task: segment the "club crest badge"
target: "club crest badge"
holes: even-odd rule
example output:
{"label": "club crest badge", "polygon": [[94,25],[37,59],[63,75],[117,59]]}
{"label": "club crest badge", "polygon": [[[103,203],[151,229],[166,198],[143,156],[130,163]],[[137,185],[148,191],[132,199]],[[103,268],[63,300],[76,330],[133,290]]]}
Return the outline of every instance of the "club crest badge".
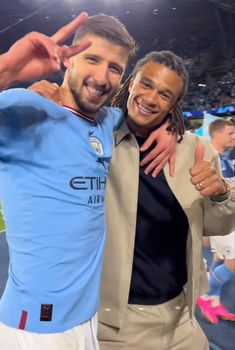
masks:
{"label": "club crest badge", "polygon": [[103,147],[102,143],[101,142],[97,137],[91,136],[89,137],[89,141],[93,149],[97,155],[102,155],[104,154]]}

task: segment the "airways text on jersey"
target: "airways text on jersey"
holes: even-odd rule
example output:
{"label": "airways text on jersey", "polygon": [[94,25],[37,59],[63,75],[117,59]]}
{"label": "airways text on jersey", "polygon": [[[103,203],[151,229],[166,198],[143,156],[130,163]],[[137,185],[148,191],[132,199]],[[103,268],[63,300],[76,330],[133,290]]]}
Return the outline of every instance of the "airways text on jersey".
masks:
{"label": "airways text on jersey", "polygon": [[84,192],[86,204],[90,205],[97,204],[102,204],[104,201],[104,193],[106,186],[106,177],[98,176],[97,177],[93,176],[76,176],[71,179],[69,183],[70,187],[75,190]]}

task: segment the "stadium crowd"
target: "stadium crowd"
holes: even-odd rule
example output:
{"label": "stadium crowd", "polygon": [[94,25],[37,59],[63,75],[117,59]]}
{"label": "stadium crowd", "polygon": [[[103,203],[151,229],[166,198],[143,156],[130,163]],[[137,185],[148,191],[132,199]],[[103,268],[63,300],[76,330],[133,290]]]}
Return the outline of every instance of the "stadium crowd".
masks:
{"label": "stadium crowd", "polygon": [[207,28],[207,30],[202,29],[189,32],[185,31],[180,33],[170,32],[160,32],[154,39],[144,34],[140,41],[141,52],[146,49],[146,53],[150,47],[154,50],[164,50],[168,49],[183,57],[190,75],[190,84],[188,93],[183,102],[183,109],[189,111],[210,109],[228,105],[235,103],[235,50],[228,50],[221,44],[223,41],[219,34],[215,39],[214,31]]}

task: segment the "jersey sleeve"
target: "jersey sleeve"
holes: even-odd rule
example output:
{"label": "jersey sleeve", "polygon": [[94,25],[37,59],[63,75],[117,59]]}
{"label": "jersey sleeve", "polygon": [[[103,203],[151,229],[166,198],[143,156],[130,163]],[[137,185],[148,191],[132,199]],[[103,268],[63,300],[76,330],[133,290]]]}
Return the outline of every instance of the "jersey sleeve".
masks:
{"label": "jersey sleeve", "polygon": [[38,115],[43,113],[42,102],[43,98],[35,93],[25,89],[10,89],[0,93],[0,121],[2,127],[4,120],[8,120],[8,124],[10,125],[15,122],[19,121],[27,125],[30,119],[32,123],[38,122],[36,121],[41,117]]}
{"label": "jersey sleeve", "polygon": [[117,130],[123,121],[124,119],[124,114],[122,110],[123,109],[117,108],[111,108],[112,113],[113,117],[113,131]]}
{"label": "jersey sleeve", "polygon": [[17,152],[17,148],[30,132],[31,128],[47,117],[42,103],[43,99],[42,97],[26,89],[9,89],[0,93],[0,157],[9,156]]}

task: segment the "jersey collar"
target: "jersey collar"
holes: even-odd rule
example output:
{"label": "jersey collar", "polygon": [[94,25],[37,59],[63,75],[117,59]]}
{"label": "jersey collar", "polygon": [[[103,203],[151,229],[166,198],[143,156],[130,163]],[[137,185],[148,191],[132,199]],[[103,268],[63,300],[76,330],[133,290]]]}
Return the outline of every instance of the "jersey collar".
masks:
{"label": "jersey collar", "polygon": [[95,123],[95,120],[91,117],[83,113],[68,106],[64,105],[61,106],[63,107],[71,112],[82,119],[83,119],[91,123]]}

